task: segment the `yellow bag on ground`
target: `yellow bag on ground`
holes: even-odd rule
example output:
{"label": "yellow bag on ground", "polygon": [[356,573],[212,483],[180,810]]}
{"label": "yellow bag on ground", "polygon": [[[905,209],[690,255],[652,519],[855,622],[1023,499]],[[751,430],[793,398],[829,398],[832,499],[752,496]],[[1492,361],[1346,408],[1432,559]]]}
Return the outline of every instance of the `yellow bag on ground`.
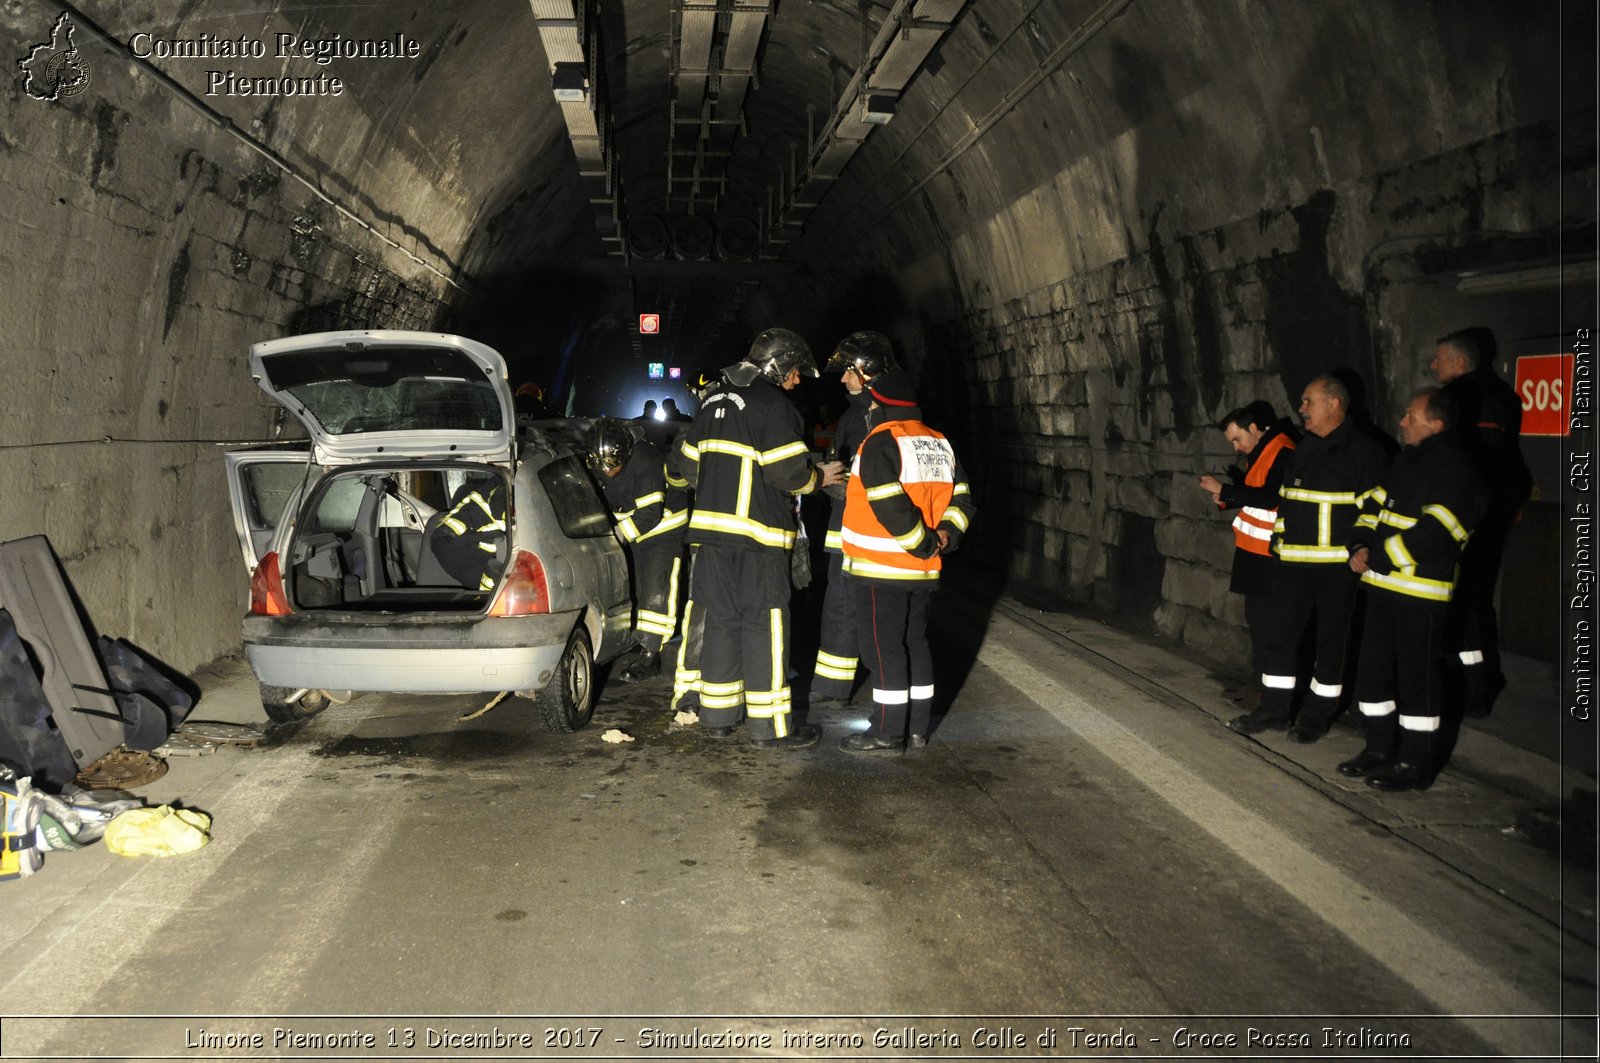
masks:
{"label": "yellow bag on ground", "polygon": [[171,806],[165,805],[154,808],[140,808],[123,811],[106,826],[103,837],[106,845],[114,854],[125,856],[151,856],[164,857],[197,850],[208,843],[211,818],[203,813],[185,809],[174,810]]}

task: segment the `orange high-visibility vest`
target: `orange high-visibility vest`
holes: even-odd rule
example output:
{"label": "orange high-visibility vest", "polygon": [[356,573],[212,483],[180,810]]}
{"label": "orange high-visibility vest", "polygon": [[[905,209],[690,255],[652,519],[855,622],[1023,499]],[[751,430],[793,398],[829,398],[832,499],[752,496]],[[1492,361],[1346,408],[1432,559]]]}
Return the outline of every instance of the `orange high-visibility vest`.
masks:
{"label": "orange high-visibility vest", "polygon": [[[1276,520],[1276,506],[1269,508],[1242,506],[1232,522],[1237,549],[1263,556],[1272,556],[1270,544]],[[1295,445],[1288,433],[1281,433],[1267,445],[1248,471],[1245,480],[1245,486],[1258,488],[1265,485],[1270,469],[1284,449],[1294,449]]]}
{"label": "orange high-visibility vest", "polygon": [[893,420],[875,427],[867,438],[884,431],[893,435],[900,451],[901,469],[899,482],[868,489],[859,478],[860,448],[853,460],[841,530],[842,549],[849,572],[852,560],[863,562],[863,573],[880,578],[903,578],[909,580],[937,580],[943,562],[939,556],[920,558],[907,552],[908,546],[890,535],[871,508],[871,498],[881,492],[902,491],[922,514],[924,525],[913,530],[917,543],[939,525],[954,493],[955,453],[943,434],[917,421]]}

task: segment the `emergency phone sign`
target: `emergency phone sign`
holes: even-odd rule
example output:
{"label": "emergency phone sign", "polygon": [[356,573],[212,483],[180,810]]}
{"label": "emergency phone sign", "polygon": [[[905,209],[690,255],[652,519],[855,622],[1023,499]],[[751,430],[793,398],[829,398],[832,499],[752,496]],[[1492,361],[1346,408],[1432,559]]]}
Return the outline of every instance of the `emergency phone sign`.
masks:
{"label": "emergency phone sign", "polygon": [[1574,357],[1571,353],[1519,357],[1517,361],[1515,389],[1523,410],[1521,434],[1525,436],[1566,436],[1569,430],[1568,403],[1572,393],[1574,370]]}
{"label": "emergency phone sign", "polygon": [[654,335],[660,332],[660,315],[656,313],[640,313],[639,318],[639,333],[647,335]]}

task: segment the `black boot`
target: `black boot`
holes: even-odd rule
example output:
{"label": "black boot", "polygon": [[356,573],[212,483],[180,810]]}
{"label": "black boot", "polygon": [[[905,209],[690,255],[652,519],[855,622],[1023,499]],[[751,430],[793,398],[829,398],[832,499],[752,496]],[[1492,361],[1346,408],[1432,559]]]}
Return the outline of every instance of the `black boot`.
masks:
{"label": "black boot", "polygon": [[1250,735],[1269,730],[1280,730],[1288,725],[1287,717],[1258,708],[1249,713],[1235,717],[1227,722],[1226,726],[1237,733]]}
{"label": "black boot", "polygon": [[1434,731],[1402,729],[1398,758],[1388,766],[1369,773],[1366,778],[1368,786],[1383,791],[1421,790],[1429,787],[1434,779]]}
{"label": "black boot", "polygon": [[622,671],[619,676],[620,681],[628,683],[646,680],[659,674],[660,668],[660,656],[659,652],[640,651],[627,665]]}

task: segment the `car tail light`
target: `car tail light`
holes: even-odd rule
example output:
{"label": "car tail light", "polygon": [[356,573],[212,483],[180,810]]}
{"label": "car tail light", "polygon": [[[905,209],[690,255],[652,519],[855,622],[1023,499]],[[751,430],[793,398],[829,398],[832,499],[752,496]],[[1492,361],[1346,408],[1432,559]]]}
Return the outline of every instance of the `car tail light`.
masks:
{"label": "car tail light", "polygon": [[255,568],[250,581],[250,601],[249,612],[258,615],[277,616],[291,613],[281,574],[278,554],[274,551],[266,554]]}
{"label": "car tail light", "polygon": [[520,549],[515,555],[488,614],[497,617],[507,617],[546,613],[550,612],[548,586],[543,566],[536,554]]}

